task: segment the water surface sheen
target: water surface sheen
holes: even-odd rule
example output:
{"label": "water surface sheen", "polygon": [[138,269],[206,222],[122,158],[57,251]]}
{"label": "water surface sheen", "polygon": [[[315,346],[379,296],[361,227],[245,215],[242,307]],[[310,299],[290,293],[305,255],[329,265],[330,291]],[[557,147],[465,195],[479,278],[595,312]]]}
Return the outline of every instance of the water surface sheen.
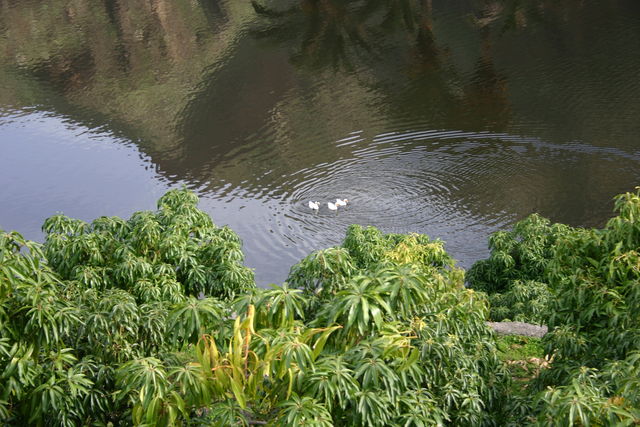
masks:
{"label": "water surface sheen", "polygon": [[[283,282],[290,266],[312,251],[340,243],[349,224],[375,225],[386,232],[419,232],[443,239],[449,252],[466,267],[487,254],[487,236],[534,212],[576,226],[601,226],[610,215],[613,195],[633,189],[640,181],[640,3],[635,0],[568,1],[458,0],[259,1],[127,0],[9,0],[0,3],[0,228],[19,230],[31,239],[41,239],[40,224],[55,211],[88,220],[104,214],[128,217],[134,210],[153,209],[155,200],[169,188],[185,185],[201,195],[201,205],[219,225],[228,224],[243,237],[248,266],[255,268],[259,285]],[[347,197],[349,205],[335,213],[327,210],[326,201]],[[310,199],[324,202],[317,214],[306,207]]]}

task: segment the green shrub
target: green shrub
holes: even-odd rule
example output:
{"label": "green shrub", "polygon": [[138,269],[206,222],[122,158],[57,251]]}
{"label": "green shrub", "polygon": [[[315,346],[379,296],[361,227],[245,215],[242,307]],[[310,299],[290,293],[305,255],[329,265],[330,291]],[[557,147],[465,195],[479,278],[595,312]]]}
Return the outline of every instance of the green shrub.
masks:
{"label": "green shrub", "polygon": [[488,295],[490,307],[490,318],[494,321],[518,321],[539,324],[546,324],[549,316],[548,307],[551,296],[549,288],[547,284],[530,280],[524,282],[520,280],[516,280],[511,283],[509,288],[506,292],[500,293],[496,292]]}
{"label": "green shrub", "polygon": [[546,219],[535,213],[515,224],[512,231],[498,231],[489,237],[490,258],[476,262],[469,270],[466,276],[471,288],[488,293],[491,304],[491,319],[495,321],[516,320],[539,324],[546,324],[548,320],[548,305],[550,293],[548,288],[547,267],[554,257],[556,245],[559,239],[571,232],[573,228],[560,224],[552,224]]}
{"label": "green shrub", "polygon": [[[441,242],[422,235],[385,235],[373,227],[350,226],[342,246],[315,252],[293,266],[287,283],[257,290],[250,270],[243,266],[239,239],[228,227],[216,228],[208,217],[196,208],[197,198],[187,191],[175,190],[160,198],[157,212],[138,212],[128,220],[101,217],[90,224],[58,215],[45,221],[45,246],[24,240],[18,233],[0,232],[0,420],[6,425],[255,425],[456,425],[630,425],[640,420],[640,193],[618,196],[617,215],[601,230],[570,229],[532,216],[508,232],[492,236],[492,258],[473,267],[468,280],[484,293],[464,287],[464,272],[457,268]],[[504,359],[486,322],[489,312],[495,318],[548,322],[552,330],[543,340],[549,363],[533,381],[513,387]]]}
{"label": "green shrub", "polygon": [[287,284],[256,290],[251,271],[243,267],[239,239],[229,228],[216,228],[208,217],[196,208],[197,198],[189,192],[174,189],[159,200],[157,212],[137,212],[128,220],[102,217],[89,224],[59,215],[45,221],[46,240],[43,251],[40,245],[25,241],[16,233],[1,233],[0,273],[3,280],[0,290],[0,419],[7,424],[83,425],[101,423],[148,425],[207,424],[244,425],[267,422],[271,425],[491,425],[494,415],[503,411],[509,380],[495,350],[493,334],[486,326],[487,300],[463,286],[464,276],[439,242],[420,235],[384,235],[374,228],[350,227],[342,247],[320,250],[293,267]]}
{"label": "green shrub", "polygon": [[539,398],[539,422],[548,423],[548,417],[572,423],[603,425],[640,423],[640,355],[640,220],[640,194],[636,192],[617,196],[615,206],[618,216],[611,219],[602,230],[573,230],[557,242],[554,259],[548,265],[548,277],[555,297],[551,299],[549,324],[553,331],[543,339],[547,353],[553,357],[551,368],[542,372],[539,381],[539,387],[550,386]]}
{"label": "green shrub", "polygon": [[[100,217],[90,224],[57,214],[44,222],[45,246],[24,240],[18,233],[0,233],[0,420],[10,424],[80,425],[95,422],[119,421],[128,415],[127,402],[118,398],[116,371],[133,361],[173,353],[199,340],[202,332],[215,333],[230,314],[229,306],[221,304],[254,287],[252,272],[241,264],[243,257],[237,235],[227,228],[216,228],[205,213],[197,209],[197,196],[185,190],[172,190],[159,199],[157,212],[137,212],[127,221],[117,218]],[[199,293],[214,295],[209,297],[195,298]]]}
{"label": "green shrub", "polygon": [[550,326],[556,329],[547,339],[548,352],[554,355],[558,367],[562,365],[586,366],[599,369],[609,360],[622,360],[632,352],[640,350],[640,253],[640,194],[627,193],[616,198],[616,208],[619,215],[611,219],[604,229],[598,230],[577,230],[564,237],[557,245],[555,257],[549,268],[549,275],[554,294],[551,304]]}
{"label": "green shrub", "polygon": [[603,229],[576,229],[548,223],[535,215],[517,224],[512,232],[500,232],[493,235],[490,244],[492,251],[491,257],[475,264],[467,276],[472,287],[488,292],[491,305],[491,317],[496,320],[510,319],[549,324],[550,332],[542,340],[551,363],[532,384],[528,398],[512,400],[510,411],[514,424],[533,422],[542,425],[627,425],[640,423],[640,389],[637,378],[640,371],[640,267],[640,193],[617,195],[615,205],[618,215],[610,220]]}
{"label": "green shrub", "polygon": [[50,265],[64,280],[77,281],[81,288],[95,288],[103,290],[109,287],[116,287],[134,293],[138,302],[149,302],[153,300],[165,300],[177,303],[183,294],[196,296],[200,293],[228,300],[255,286],[252,271],[241,264],[244,258],[239,237],[227,227],[217,228],[207,214],[197,208],[197,196],[185,190],[171,190],[159,199],[157,212],[135,212],[128,221],[117,218],[101,217],[89,224],[60,215],[53,216],[45,221],[43,229],[46,233],[45,252]]}

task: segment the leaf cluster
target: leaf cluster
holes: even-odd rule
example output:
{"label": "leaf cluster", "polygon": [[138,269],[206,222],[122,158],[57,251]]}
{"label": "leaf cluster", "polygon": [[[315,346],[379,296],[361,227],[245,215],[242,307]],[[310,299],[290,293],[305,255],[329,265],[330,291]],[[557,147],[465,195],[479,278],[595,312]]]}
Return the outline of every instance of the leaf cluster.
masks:
{"label": "leaf cluster", "polygon": [[532,215],[515,224],[511,231],[499,231],[491,235],[489,239],[490,256],[486,259],[477,261],[468,271],[466,277],[470,287],[487,293],[491,302],[490,318],[495,321],[511,320],[542,324],[546,324],[548,320],[548,307],[550,296],[547,274],[548,266],[555,256],[555,248],[558,240],[572,232],[572,228],[562,224],[551,224],[550,221],[536,214]]}
{"label": "leaf cluster", "polygon": [[[494,249],[491,258],[475,265],[469,273],[471,283],[490,292],[491,315],[498,320],[507,317],[546,322],[551,330],[543,339],[547,361],[551,362],[530,385],[528,394],[511,402],[510,418],[514,425],[533,423],[541,425],[632,425],[640,423],[640,352],[640,189],[634,193],[626,193],[615,197],[616,215],[601,229],[578,229],[552,225],[536,219],[525,224],[525,228],[538,231],[524,233],[522,222],[511,232],[494,235],[492,242]],[[535,247],[539,256],[536,261],[529,256],[527,263],[522,261],[523,245],[529,253]],[[542,309],[546,305],[546,315]]]}
{"label": "leaf cluster", "polygon": [[59,215],[48,218],[42,227],[46,233],[45,254],[51,268],[65,280],[74,281],[83,289],[94,288],[100,291],[116,287],[134,294],[137,300],[142,302],[163,301],[179,302],[184,294],[196,296],[202,294],[228,300],[255,286],[252,271],[242,265],[244,258],[239,237],[228,227],[216,227],[208,215],[197,208],[197,196],[186,190],[171,190],[159,199],[157,212],[144,211],[135,213],[128,221],[115,217],[101,217],[89,223]]}
{"label": "leaf cluster", "polygon": [[640,422],[640,389],[638,381],[640,370],[640,214],[640,188],[634,193],[627,193],[616,197],[615,206],[618,215],[612,218],[603,229],[574,230],[558,241],[555,248],[553,261],[549,263],[547,275],[555,297],[550,302],[549,326],[554,330],[544,338],[545,350],[553,359],[551,369],[544,371],[539,380],[539,387],[550,386],[540,401],[542,412],[571,423],[602,425],[627,425]]}
{"label": "leaf cluster", "polygon": [[[483,293],[464,287],[464,275],[438,241],[418,234],[384,234],[372,227],[350,226],[342,245],[314,252],[292,268],[287,282],[264,289],[255,288],[251,271],[243,266],[239,237],[226,227],[219,228],[196,207],[197,197],[185,190],[174,190],[161,198],[156,212],[138,212],[128,220],[101,217],[90,224],[58,215],[45,221],[46,244],[25,241],[19,233],[0,232],[0,420],[6,425],[203,425],[344,426],[507,425],[631,425],[640,421],[640,192],[623,194],[616,199],[617,215],[602,229],[587,230],[555,225],[535,216],[491,238],[492,257],[473,267],[467,279]],[[491,308],[491,316],[548,322],[551,331],[543,340],[548,364],[535,379],[513,395],[510,376],[486,322]]]}
{"label": "leaf cluster", "polygon": [[16,233],[3,233],[0,271],[2,275],[0,362],[0,417],[5,424],[80,425],[113,423],[141,425],[321,425],[475,425],[492,422],[493,415],[503,410],[509,380],[495,350],[493,335],[485,325],[487,306],[485,298],[464,287],[464,276],[439,242],[420,235],[384,235],[373,227],[351,226],[342,246],[318,251],[292,268],[288,282],[257,290],[242,262],[239,238],[227,228],[217,228],[196,206],[197,199],[189,192],[178,190],[161,197],[157,212],[136,212],[128,222],[117,218],[99,218],[90,224],[58,215],[44,222],[47,238],[44,247],[24,240]]}
{"label": "leaf cluster", "polygon": [[206,338],[198,344],[194,366],[205,367],[204,371],[218,388],[209,392],[214,406],[195,410],[205,416],[215,415],[242,425],[251,422],[266,422],[270,425],[475,425],[492,422],[492,415],[501,411],[509,381],[506,371],[498,358],[492,333],[486,326],[487,304],[483,297],[464,287],[463,275],[439,242],[420,235],[384,235],[374,228],[349,227],[343,246],[315,252],[293,267],[288,281],[281,286],[272,285],[271,289],[257,290],[237,298],[233,305],[235,313],[247,313],[246,317],[236,318],[233,335],[226,338]]}
{"label": "leaf cluster", "polygon": [[159,199],[157,212],[137,212],[127,221],[117,218],[98,218],[90,224],[60,215],[45,220],[46,241],[44,245],[25,240],[18,232],[0,233],[0,421],[14,425],[41,424],[81,425],[95,423],[115,422],[131,415],[129,403],[121,398],[117,383],[118,369],[134,360],[152,360],[168,354],[176,354],[198,340],[203,332],[215,334],[230,313],[228,302],[238,293],[255,287],[252,272],[243,265],[239,237],[226,227],[217,228],[205,213],[196,208],[197,196],[185,190],[172,190]]}

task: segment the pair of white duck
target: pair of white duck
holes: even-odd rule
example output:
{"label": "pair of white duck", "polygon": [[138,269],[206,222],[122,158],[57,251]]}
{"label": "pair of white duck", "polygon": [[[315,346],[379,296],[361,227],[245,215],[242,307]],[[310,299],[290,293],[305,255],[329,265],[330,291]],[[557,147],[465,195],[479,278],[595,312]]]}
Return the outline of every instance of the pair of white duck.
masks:
{"label": "pair of white duck", "polygon": [[[348,202],[348,199],[336,199],[336,203],[329,202],[327,203],[328,209],[333,211],[337,211],[338,207],[341,206],[346,206]],[[318,201],[309,201],[308,205],[310,209],[315,210],[319,210],[320,205]]]}

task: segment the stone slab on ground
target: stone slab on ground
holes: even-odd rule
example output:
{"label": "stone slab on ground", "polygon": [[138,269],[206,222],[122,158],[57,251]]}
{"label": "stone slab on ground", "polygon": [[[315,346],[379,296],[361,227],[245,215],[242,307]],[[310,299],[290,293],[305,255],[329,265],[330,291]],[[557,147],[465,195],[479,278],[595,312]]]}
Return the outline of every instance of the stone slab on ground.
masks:
{"label": "stone slab on ground", "polygon": [[530,324],[522,322],[487,322],[487,324],[499,334],[504,335],[520,335],[541,338],[548,332],[548,327]]}

